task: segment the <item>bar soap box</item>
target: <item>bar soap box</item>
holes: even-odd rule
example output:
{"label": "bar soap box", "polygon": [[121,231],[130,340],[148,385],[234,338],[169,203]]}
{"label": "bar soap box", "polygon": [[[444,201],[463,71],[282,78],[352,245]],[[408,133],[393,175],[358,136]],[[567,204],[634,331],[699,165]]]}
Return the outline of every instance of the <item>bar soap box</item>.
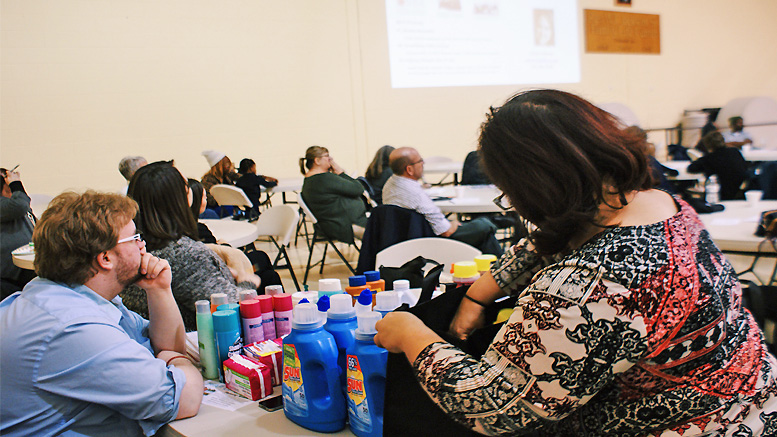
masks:
{"label": "bar soap box", "polygon": [[250,357],[238,355],[234,355],[223,363],[224,371],[224,378],[226,387],[237,394],[253,401],[266,397],[273,393],[270,368],[264,364]]}

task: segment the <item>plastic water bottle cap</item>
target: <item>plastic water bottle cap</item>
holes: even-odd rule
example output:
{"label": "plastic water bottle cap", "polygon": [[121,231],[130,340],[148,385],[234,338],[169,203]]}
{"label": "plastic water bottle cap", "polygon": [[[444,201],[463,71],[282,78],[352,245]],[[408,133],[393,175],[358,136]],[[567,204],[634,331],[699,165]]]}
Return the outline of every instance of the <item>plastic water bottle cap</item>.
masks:
{"label": "plastic water bottle cap", "polygon": [[377,293],[376,298],[376,304],[374,308],[377,311],[389,312],[392,311],[400,306],[401,302],[400,296],[398,292],[394,291],[386,291]]}
{"label": "plastic water bottle cap", "polygon": [[475,262],[471,261],[461,261],[453,264],[453,276],[459,278],[469,278],[478,275],[478,270]]}
{"label": "plastic water bottle cap", "polygon": [[322,317],[321,316],[316,305],[308,302],[309,303],[300,303],[293,309],[292,322],[292,327],[298,329],[312,329],[323,325]]}
{"label": "plastic water bottle cap", "polygon": [[338,294],[330,297],[330,306],[327,315],[328,318],[339,319],[347,319],[355,316],[355,310],[352,304],[352,297],[347,294]]}
{"label": "plastic water bottle cap", "polygon": [[368,289],[364,289],[360,294],[357,300],[357,302],[361,305],[372,305],[372,291]]}
{"label": "plastic water bottle cap", "polygon": [[365,270],[364,275],[366,277],[366,281],[369,282],[377,281],[381,279],[379,271],[366,271]]}
{"label": "plastic water bottle cap", "polygon": [[354,287],[365,286],[366,284],[366,277],[363,275],[357,275],[349,277],[349,285],[350,287]]}
{"label": "plastic water bottle cap", "polygon": [[329,292],[333,292],[342,290],[342,286],[340,280],[335,278],[328,278],[326,279],[320,279],[318,282],[318,287],[319,291]]}
{"label": "plastic water bottle cap", "polygon": [[210,302],[206,300],[199,300],[195,302],[196,313],[200,314],[203,313],[210,313]]}
{"label": "plastic water bottle cap", "polygon": [[357,328],[356,333],[361,334],[373,335],[377,333],[377,330],[375,329],[375,325],[382,317],[380,313],[374,311],[370,311],[362,314],[358,316],[357,321]]}
{"label": "plastic water bottle cap", "polygon": [[392,287],[394,291],[409,290],[410,288],[410,284],[409,280],[404,279],[401,279],[393,281]]}
{"label": "plastic water bottle cap", "polygon": [[319,312],[325,312],[329,310],[330,306],[330,297],[325,295],[318,298],[317,305]]}

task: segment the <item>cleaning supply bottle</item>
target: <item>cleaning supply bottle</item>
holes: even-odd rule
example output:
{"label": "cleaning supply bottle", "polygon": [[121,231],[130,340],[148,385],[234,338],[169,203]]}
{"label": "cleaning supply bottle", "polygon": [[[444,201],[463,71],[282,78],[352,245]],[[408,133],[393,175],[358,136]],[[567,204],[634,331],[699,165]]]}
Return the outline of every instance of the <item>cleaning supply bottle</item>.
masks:
{"label": "cleaning supply bottle", "polygon": [[347,414],[345,399],[341,390],[337,364],[337,347],[334,337],[323,328],[324,323],[315,304],[300,303],[293,310],[292,332],[283,340],[283,379],[282,388],[284,413],[288,419],[305,428],[320,432],[335,432],[344,428]]}
{"label": "cleaning supply bottle", "polygon": [[373,338],[376,334],[375,323],[382,317],[373,311],[359,316],[355,343],[347,352],[347,400],[350,428],[353,433],[360,437],[382,437],[383,425],[384,399],[388,351],[375,345]]}
{"label": "cleaning supply bottle", "polygon": [[269,340],[277,338],[275,330],[274,312],[273,309],[272,296],[263,295],[256,298],[260,302],[261,310],[262,324],[264,332],[264,336],[265,340]]}
{"label": "cleaning supply bottle", "polygon": [[278,294],[272,295],[276,329],[276,334],[279,338],[284,336],[291,332],[292,318],[292,298],[291,294],[282,293]]}
{"label": "cleaning supply bottle", "polygon": [[379,271],[365,271],[364,275],[366,278],[366,283],[367,287],[371,289],[375,293],[381,292],[386,290],[385,280],[381,279]]}
{"label": "cleaning supply bottle", "polygon": [[470,285],[476,281],[480,277],[475,262],[471,261],[461,261],[453,264],[453,281],[456,286],[457,287],[465,285]]}
{"label": "cleaning supply bottle", "polygon": [[215,312],[220,305],[228,303],[228,298],[227,294],[223,293],[214,293],[210,295],[211,305],[211,313]]}
{"label": "cleaning supply bottle", "polygon": [[334,336],[337,345],[338,353],[338,357],[337,361],[340,374],[340,386],[344,394],[346,390],[346,351],[348,347],[352,346],[355,341],[355,331],[357,327],[356,312],[352,305],[352,297],[347,294],[333,295],[330,300],[330,306],[327,312],[327,320],[324,328]]}
{"label": "cleaning supply bottle", "polygon": [[223,362],[227,360],[231,355],[240,354],[243,346],[239,326],[239,315],[233,310],[218,310],[212,314],[219,361],[219,372],[220,378],[223,383]]}
{"label": "cleaning supply bottle", "polygon": [[394,280],[392,284],[392,290],[400,292],[403,292],[410,289],[410,281],[406,279],[397,279],[399,280]]}
{"label": "cleaning supply bottle", "polygon": [[374,302],[373,299],[373,292],[369,289],[364,289],[360,294],[356,302],[355,307],[356,315],[371,311]]}
{"label": "cleaning supply bottle", "polygon": [[354,302],[365,288],[368,288],[366,284],[366,276],[362,275],[356,275],[348,278],[349,286],[345,288],[346,293],[352,296]]}
{"label": "cleaning supply bottle", "polygon": [[373,311],[380,313],[382,317],[391,312],[397,308],[401,305],[401,295],[396,291],[384,291],[376,295],[376,304]]}
{"label": "cleaning supply bottle", "polygon": [[327,316],[327,311],[329,310],[330,306],[330,300],[329,296],[325,295],[321,296],[320,296],[316,304],[319,311],[322,315],[322,317],[326,318]]}
{"label": "cleaning supply bottle", "polygon": [[242,300],[239,305],[239,309],[242,322],[243,334],[245,346],[251,344],[265,340],[264,329],[262,323],[262,314],[261,305],[258,299]]}
{"label": "cleaning supply bottle", "polygon": [[210,310],[210,302],[207,300],[200,300],[195,302],[196,314],[196,320],[200,361],[203,368],[203,376],[207,379],[218,379],[219,374],[218,370],[219,366],[215,340],[212,314]]}
{"label": "cleaning supply bottle", "polygon": [[479,255],[474,258],[474,262],[475,262],[478,273],[482,276],[490,271],[491,264],[497,260],[497,258],[495,255],[487,254],[482,254],[484,255]]}
{"label": "cleaning supply bottle", "polygon": [[343,293],[341,281],[336,278],[325,278],[318,281],[319,290],[318,291],[318,297],[326,296],[330,296]]}

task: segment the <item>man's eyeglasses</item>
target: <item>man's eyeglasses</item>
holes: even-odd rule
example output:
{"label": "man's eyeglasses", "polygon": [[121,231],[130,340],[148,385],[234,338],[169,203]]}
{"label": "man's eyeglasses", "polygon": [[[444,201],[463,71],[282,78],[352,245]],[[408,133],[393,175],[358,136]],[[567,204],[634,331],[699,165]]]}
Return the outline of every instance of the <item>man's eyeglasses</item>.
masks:
{"label": "man's eyeglasses", "polygon": [[129,237],[124,238],[117,241],[116,245],[120,244],[133,241],[137,242],[141,242],[144,241],[141,233],[137,233]]}
{"label": "man's eyeglasses", "polygon": [[498,196],[492,200],[494,204],[504,211],[508,211],[513,209],[513,207],[504,193],[503,193]]}
{"label": "man's eyeglasses", "polygon": [[421,159],[418,161],[414,162],[408,165],[415,165],[420,163],[424,163],[424,161],[425,160]]}

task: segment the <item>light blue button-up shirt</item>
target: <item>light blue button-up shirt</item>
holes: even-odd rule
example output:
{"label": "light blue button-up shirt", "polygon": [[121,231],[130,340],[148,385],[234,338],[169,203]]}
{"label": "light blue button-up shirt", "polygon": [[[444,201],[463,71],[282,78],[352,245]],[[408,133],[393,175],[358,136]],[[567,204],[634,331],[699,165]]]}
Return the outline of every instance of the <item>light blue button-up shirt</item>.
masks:
{"label": "light blue button-up shirt", "polygon": [[70,287],[37,277],[21,291],[0,302],[0,434],[6,436],[53,435],[152,435],[163,425],[177,416],[181,391],[186,380],[182,371],[155,358],[147,333],[148,321],[126,308],[118,296],[110,302],[85,286]]}

